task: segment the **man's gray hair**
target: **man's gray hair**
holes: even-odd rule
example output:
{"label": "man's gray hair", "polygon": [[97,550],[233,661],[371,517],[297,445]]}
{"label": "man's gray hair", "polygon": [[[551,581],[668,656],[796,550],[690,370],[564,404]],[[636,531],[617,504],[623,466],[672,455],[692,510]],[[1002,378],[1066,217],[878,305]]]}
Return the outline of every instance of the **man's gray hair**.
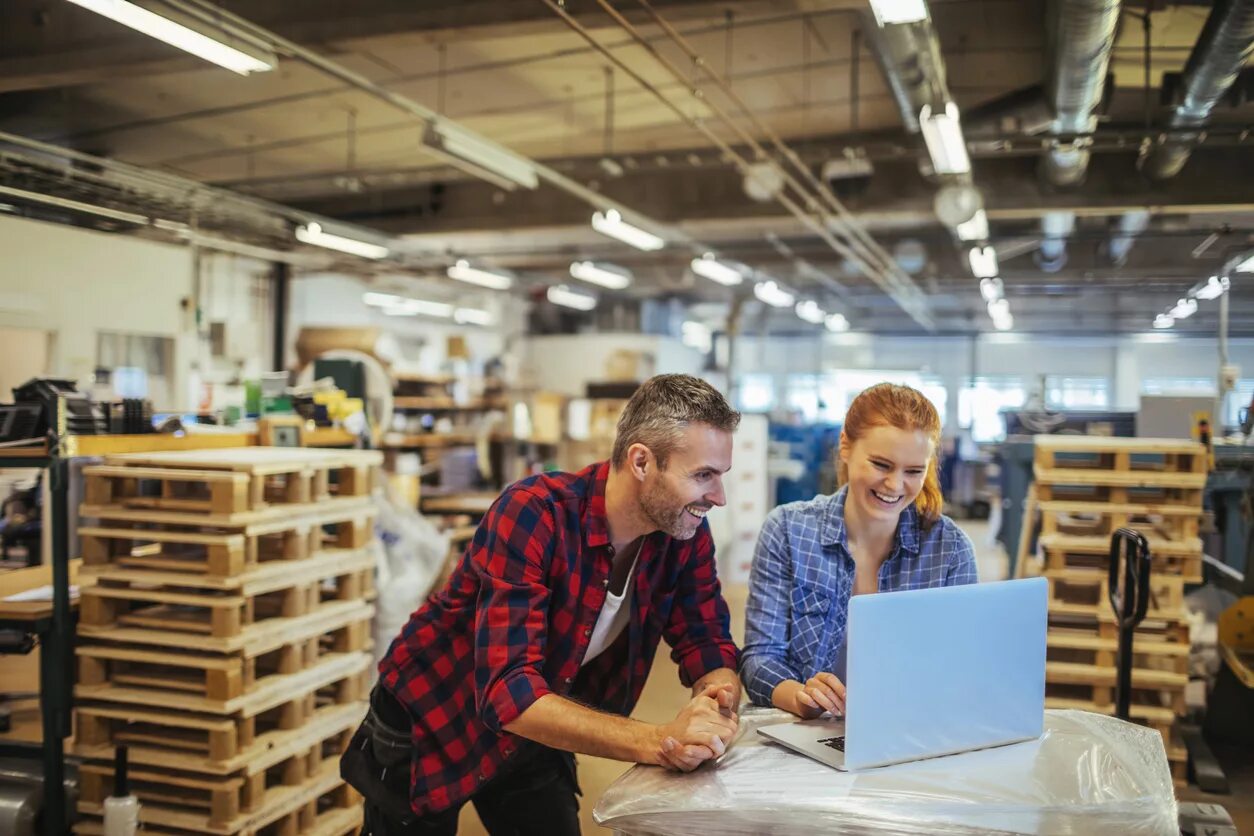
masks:
{"label": "man's gray hair", "polygon": [[668,456],[682,444],[684,429],[691,424],[704,424],[729,433],[737,430],[741,415],[732,409],[722,394],[704,380],[685,374],[656,375],[644,382],[631,397],[618,421],[611,462],[616,471],[626,462],[628,447],[639,442],[649,448],[657,459],[659,467],[665,468]]}

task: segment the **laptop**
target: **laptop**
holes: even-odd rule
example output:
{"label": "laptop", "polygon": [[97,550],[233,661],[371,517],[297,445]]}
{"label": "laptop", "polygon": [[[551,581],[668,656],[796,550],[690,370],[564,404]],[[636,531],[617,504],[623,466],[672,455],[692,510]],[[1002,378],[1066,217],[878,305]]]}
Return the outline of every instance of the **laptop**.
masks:
{"label": "laptop", "polygon": [[1044,577],[1000,582],[855,596],[850,600],[847,654],[847,694],[845,718],[825,718],[761,727],[758,734],[840,770],[857,770],[930,758],[1035,739],[1043,733],[1048,585]]}

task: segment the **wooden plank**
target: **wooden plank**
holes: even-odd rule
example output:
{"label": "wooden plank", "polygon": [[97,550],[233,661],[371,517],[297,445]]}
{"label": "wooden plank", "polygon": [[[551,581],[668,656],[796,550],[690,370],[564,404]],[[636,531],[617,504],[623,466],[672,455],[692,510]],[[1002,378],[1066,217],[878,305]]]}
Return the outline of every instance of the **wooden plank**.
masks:
{"label": "wooden plank", "polygon": [[80,516],[94,519],[247,530],[259,526],[271,526],[300,519],[348,514],[358,512],[373,512],[375,506],[369,496],[332,496],[306,503],[272,504],[252,510],[229,513],[205,513],[163,508],[134,508],[116,504],[106,505],[82,504],[79,510]]}
{"label": "wooden plank", "polygon": [[175,543],[197,545],[211,545],[242,548],[244,544],[244,536],[236,533],[206,533],[191,531],[180,531],[122,528],[95,526],[79,526],[78,533],[80,537],[87,536],[107,539],[138,540],[146,542]]}
{"label": "wooden plank", "polygon": [[1040,511],[1047,512],[1074,514],[1089,514],[1118,513],[1141,516],[1200,516],[1202,512],[1200,507],[1181,506],[1183,505],[1104,502],[1097,503],[1081,501],[1053,500],[1038,500]]}
{"label": "wooden plank", "polygon": [[[1110,548],[1110,537],[1089,537],[1058,534],[1041,535],[1040,542],[1041,548],[1050,549],[1108,555]],[[1203,550],[1203,543],[1199,537],[1179,542],[1154,538],[1146,538],[1151,555],[1168,554],[1184,556],[1200,556]]]}
{"label": "wooden plank", "polygon": [[212,590],[233,591],[247,597],[354,572],[368,570],[375,566],[376,558],[369,548],[356,549],[328,549],[301,560],[262,562],[237,575],[223,577],[166,570],[182,568],[185,561],[177,558],[126,558],[121,568],[115,565],[84,567],[84,575],[107,578],[112,581],[158,586],[174,586]]}
{"label": "wooden plank", "polygon": [[1205,472],[1171,473],[1134,470],[1124,471],[1034,467],[1035,481],[1040,484],[1079,486],[1093,485],[1138,488],[1166,488],[1199,489],[1204,487],[1207,476]]}
{"label": "wooden plank", "polygon": [[[1046,662],[1046,681],[1056,683],[1094,685],[1114,687],[1116,683],[1117,673],[1114,667],[1058,662]],[[1140,668],[1134,668],[1132,672],[1132,687],[1151,690],[1183,690],[1188,682],[1187,674],[1165,671],[1157,671]]]}
{"label": "wooden plank", "polygon": [[381,451],[266,447],[241,447],[233,449],[208,452],[182,451],[111,456],[106,459],[106,463],[127,466],[140,466],[240,471],[255,474],[271,475],[311,469],[333,469],[346,466],[380,466],[384,462]]}
{"label": "wooden plank", "polygon": [[1035,448],[1053,451],[1070,452],[1121,452],[1144,453],[1172,453],[1198,455],[1205,455],[1205,448],[1200,442],[1178,439],[1156,438],[1133,438],[1098,436],[1060,435],[1035,435],[1034,441]]}

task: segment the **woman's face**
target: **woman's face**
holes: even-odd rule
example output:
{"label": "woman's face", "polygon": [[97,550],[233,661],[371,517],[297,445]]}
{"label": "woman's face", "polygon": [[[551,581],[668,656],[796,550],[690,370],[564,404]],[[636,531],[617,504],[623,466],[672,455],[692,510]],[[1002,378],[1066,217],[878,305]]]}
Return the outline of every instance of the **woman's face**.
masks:
{"label": "woman's face", "polygon": [[923,487],[928,465],[933,453],[931,441],[923,430],[905,430],[890,426],[874,426],[853,443],[842,433],[840,443],[840,457],[848,472],[848,491],[846,503],[855,502],[868,520],[878,519],[895,522],[900,513],[916,499]]}

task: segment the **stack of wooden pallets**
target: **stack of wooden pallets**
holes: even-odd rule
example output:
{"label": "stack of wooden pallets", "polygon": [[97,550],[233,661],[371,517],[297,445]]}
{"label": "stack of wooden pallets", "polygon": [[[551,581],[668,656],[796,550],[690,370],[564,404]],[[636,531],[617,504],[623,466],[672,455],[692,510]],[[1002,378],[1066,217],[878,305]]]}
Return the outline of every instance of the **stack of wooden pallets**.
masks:
{"label": "stack of wooden pallets", "polygon": [[141,800],[144,832],[178,834],[347,834],[361,825],[360,801],[338,776],[338,757],[365,712],[369,678],[374,562],[372,489],[382,457],[378,452],[263,448],[115,456],[85,470],[84,524],[79,528],[84,573],[97,581],[81,591],[76,724],[77,753],[82,759],[78,833],[100,833],[102,804],[112,790],[112,757],[116,745],[129,746],[132,791]]}
{"label": "stack of wooden pallets", "polygon": [[1198,536],[1207,463],[1205,446],[1192,441],[1044,435],[1035,438],[1035,499],[1042,518],[1039,544],[1050,585],[1047,679],[1047,706],[1084,709],[1110,714],[1114,711],[1118,630],[1108,596],[1108,569],[1111,535],[1121,526],[1136,529],[1148,539],[1151,555],[1151,600],[1148,614],[1134,636],[1131,718],[1162,732],[1176,780],[1184,779],[1188,755],[1174,730],[1175,720],[1185,712],[1184,692],[1188,679],[1189,634],[1183,584],[1201,581],[1202,544]]}

